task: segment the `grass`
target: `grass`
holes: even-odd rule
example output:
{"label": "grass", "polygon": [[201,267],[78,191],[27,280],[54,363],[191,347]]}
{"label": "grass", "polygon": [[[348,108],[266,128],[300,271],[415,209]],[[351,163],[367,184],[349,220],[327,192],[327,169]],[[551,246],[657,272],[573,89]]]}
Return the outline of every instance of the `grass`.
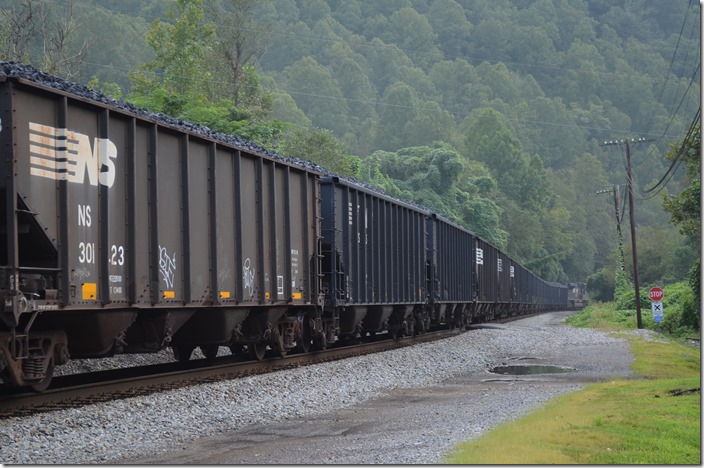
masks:
{"label": "grass", "polygon": [[[629,335],[624,335],[629,340],[635,360],[633,370],[641,378],[634,380],[621,380],[591,385],[580,391],[558,397],[520,420],[501,425],[479,439],[461,444],[444,460],[448,463],[471,464],[701,464],[701,379],[699,350],[674,342],[660,343]],[[594,328],[613,330],[623,329],[608,307],[593,307],[572,319]]]}
{"label": "grass", "polygon": [[617,311],[612,303],[606,303],[595,306],[591,306],[579,313],[571,316],[567,319],[567,323],[575,327],[585,327],[598,329],[608,331],[631,330],[636,328],[637,317],[633,311]]}

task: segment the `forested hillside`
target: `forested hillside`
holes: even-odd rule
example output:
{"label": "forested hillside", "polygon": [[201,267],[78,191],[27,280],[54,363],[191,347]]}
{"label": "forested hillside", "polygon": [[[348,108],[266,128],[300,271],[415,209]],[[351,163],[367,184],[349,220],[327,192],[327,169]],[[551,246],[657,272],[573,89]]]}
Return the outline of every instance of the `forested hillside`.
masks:
{"label": "forested hillside", "polygon": [[[662,208],[664,193],[680,193],[690,181],[681,170],[665,186],[648,192],[666,173],[671,162],[664,156],[672,145],[679,145],[698,115],[700,98],[699,9],[695,0],[339,0],[57,0],[1,0],[3,33],[0,52],[4,59],[20,59],[149,108],[239,134],[283,154],[313,160],[336,171],[375,184],[391,195],[416,201],[456,219],[548,279],[584,281],[595,272],[610,279],[618,262],[613,186],[620,186],[621,206],[625,206],[625,145],[603,145],[607,141],[638,138],[645,140],[631,145],[642,284],[685,278],[700,249],[698,240],[681,235]],[[33,10],[36,28],[25,40],[11,27]],[[629,237],[625,238],[625,258],[630,263]]]}

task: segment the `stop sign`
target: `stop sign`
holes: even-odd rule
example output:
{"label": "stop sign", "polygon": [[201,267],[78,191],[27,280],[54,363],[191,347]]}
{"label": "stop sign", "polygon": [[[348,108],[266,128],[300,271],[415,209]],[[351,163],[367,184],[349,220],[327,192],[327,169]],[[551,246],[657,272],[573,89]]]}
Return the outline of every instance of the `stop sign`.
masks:
{"label": "stop sign", "polygon": [[654,287],[650,289],[649,294],[651,301],[661,301],[664,297],[664,291],[659,287]]}

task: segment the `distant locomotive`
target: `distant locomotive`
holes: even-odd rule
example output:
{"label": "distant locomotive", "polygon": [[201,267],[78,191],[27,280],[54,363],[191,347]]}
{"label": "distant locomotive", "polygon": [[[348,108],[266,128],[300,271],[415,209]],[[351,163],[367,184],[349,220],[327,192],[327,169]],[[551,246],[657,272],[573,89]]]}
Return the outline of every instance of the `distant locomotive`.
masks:
{"label": "distant locomotive", "polygon": [[568,298],[569,308],[572,310],[580,310],[588,306],[588,297],[586,289],[586,283],[580,282],[575,283],[567,283],[568,291]]}
{"label": "distant locomotive", "polygon": [[429,210],[385,196],[364,185],[329,174],[317,166],[277,156],[241,139],[147,112],[17,64],[0,62],[0,300],[0,377],[4,386],[29,387],[41,392],[50,384],[54,367],[74,358],[105,357],[120,353],[156,352],[170,346],[178,360],[187,360],[198,346],[206,357],[214,357],[221,345],[261,360],[269,349],[282,356],[291,350],[322,349],[338,340],[383,332],[398,336],[420,333],[438,326],[458,327],[495,318],[582,306],[584,302],[573,300],[567,284],[546,283],[487,242]]}

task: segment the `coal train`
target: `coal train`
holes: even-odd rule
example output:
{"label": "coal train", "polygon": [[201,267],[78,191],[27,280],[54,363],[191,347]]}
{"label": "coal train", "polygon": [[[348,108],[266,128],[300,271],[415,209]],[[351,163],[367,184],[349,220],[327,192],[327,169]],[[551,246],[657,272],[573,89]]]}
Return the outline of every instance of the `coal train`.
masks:
{"label": "coal train", "polygon": [[218,134],[199,126],[144,111],[19,64],[0,61],[0,378],[4,387],[28,387],[40,392],[48,387],[55,367],[73,358],[108,357],[118,353],[156,352],[170,346],[177,360],[188,360],[197,346],[206,357],[215,357],[221,345],[261,360],[267,352],[282,355],[293,350],[323,349],[337,341],[384,333],[395,337],[420,333],[439,326],[458,327],[495,318],[575,307],[568,285],[545,282],[498,249],[449,220],[417,205],[396,200],[360,183],[335,176],[314,165],[276,155],[231,135]]}

